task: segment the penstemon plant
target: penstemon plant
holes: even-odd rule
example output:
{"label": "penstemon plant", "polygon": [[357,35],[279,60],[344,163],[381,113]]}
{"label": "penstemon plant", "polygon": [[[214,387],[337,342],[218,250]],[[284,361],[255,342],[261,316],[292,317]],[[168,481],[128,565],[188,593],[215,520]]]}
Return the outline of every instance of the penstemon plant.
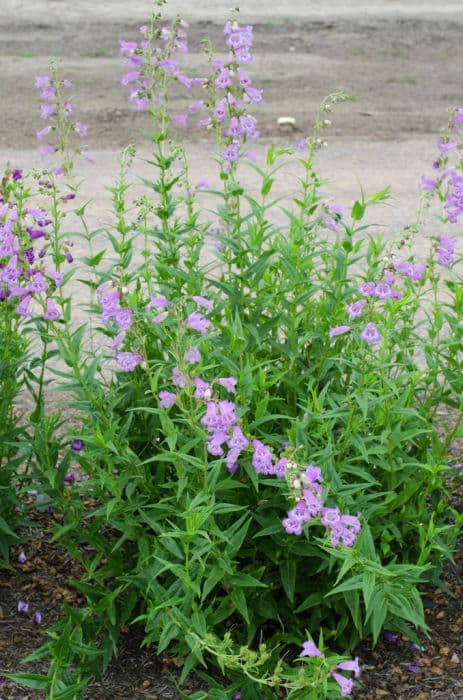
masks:
{"label": "penstemon plant", "polygon": [[[41,150],[61,159],[50,171],[30,174],[31,187],[7,185],[21,189],[20,205],[3,196],[3,245],[11,216],[21,235],[1,258],[2,324],[11,343],[19,342],[18,319],[41,344],[28,385],[35,402],[34,427],[26,449],[28,473],[59,514],[52,539],[82,565],[82,579],[72,582],[86,601],[84,608],[65,607],[63,619],[48,631],[49,641],[25,660],[50,659],[48,675],[4,674],[21,684],[46,691],[48,698],[82,698],[91,677],[99,678],[116,652],[121,629],[142,624],[145,644],[183,659],[178,688],[193,669],[211,688],[189,697],[313,699],[351,695],[361,668],[351,654],[359,640],[369,637],[374,645],[385,626],[416,639],[416,630],[427,631],[418,584],[439,581],[444,558],[450,560],[463,519],[452,506],[448,485],[459,475],[446,458],[452,440],[462,432],[461,344],[463,304],[454,240],[441,231],[432,239],[427,259],[417,259],[411,247],[435,195],[443,206],[438,226],[456,225],[463,210],[461,162],[451,167],[448,160],[462,148],[462,109],[454,110],[435,165],[437,179],[423,178],[424,193],[417,222],[391,245],[371,234],[363,222],[366,210],[388,199],[388,189],[357,200],[350,210],[326,202],[314,164],[334,105],[347,97],[336,92],[322,101],[311,135],[288,148],[270,147],[261,167],[247,145],[259,137],[256,118],[248,112],[263,99],[249,75],[254,30],[232,18],[224,26],[227,59],[215,58],[209,46],[205,76],[189,76],[181,61],[188,48],[185,22],[177,19],[167,28],[156,11],[137,39],[120,41],[120,54],[130,67],[121,80],[137,110],[151,115],[152,178],[144,178],[145,193],[131,200],[131,178],[138,154],[132,145],[121,154],[119,177],[111,191],[116,224],[110,231],[91,231],[86,223],[86,204],[74,210],[89,248],[85,258],[88,322],[75,327],[69,290],[73,259],[65,215],[79,194],[74,174],[76,154],[89,156],[77,143],[88,129],[76,120],[57,66],[36,81],[42,100],[41,115],[48,123],[37,135],[50,140]],[[216,161],[222,189],[212,189],[206,181],[191,185],[186,151],[173,140],[179,129],[193,120],[216,136]],[[300,189],[283,207],[271,191],[290,157],[298,162]],[[67,409],[48,415],[49,373],[59,378]],[[18,450],[10,438],[7,491],[14,505]],[[252,195],[240,181],[243,166],[252,168],[260,179],[260,195]],[[181,88],[190,94],[184,113],[171,114],[169,92]],[[14,393],[5,395],[5,428],[11,437],[17,428],[10,405],[21,384],[11,384]],[[218,202],[212,214],[199,206],[204,191]]]}

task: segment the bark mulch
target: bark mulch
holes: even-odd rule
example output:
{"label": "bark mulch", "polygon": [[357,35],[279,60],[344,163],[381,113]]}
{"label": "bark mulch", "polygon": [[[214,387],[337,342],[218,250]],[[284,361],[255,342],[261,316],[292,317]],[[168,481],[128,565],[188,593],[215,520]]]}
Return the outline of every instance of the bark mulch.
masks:
{"label": "bark mulch", "polygon": [[[430,588],[423,593],[427,622],[431,630],[429,639],[423,636],[419,649],[404,638],[386,634],[373,651],[366,642],[357,650],[362,668],[362,674],[354,696],[359,700],[463,700],[463,555],[460,551],[455,557],[456,565],[446,567],[445,583],[449,593]],[[28,559],[22,564],[16,560],[21,550],[17,549],[12,552],[13,571],[0,571],[0,673],[23,671],[42,673],[47,670],[44,661],[33,662],[24,668],[19,662],[47,639],[44,630],[60,618],[62,603],[80,604],[79,596],[67,583],[69,579],[80,577],[78,566],[49,541],[49,535],[40,514],[37,529],[24,547]],[[159,658],[149,649],[139,650],[140,636],[136,631],[128,630],[122,636],[119,655],[105,675],[105,690],[95,683],[88,688],[86,695],[87,700],[172,700],[179,697],[171,678],[178,674],[179,660],[167,656]],[[44,697],[43,693],[20,688],[4,678],[0,678],[0,700],[33,700]],[[205,686],[195,679],[185,681],[183,688],[187,694]],[[20,600],[29,602],[28,614],[18,614],[17,607]],[[42,613],[42,623],[37,625],[32,617],[37,610]]]}

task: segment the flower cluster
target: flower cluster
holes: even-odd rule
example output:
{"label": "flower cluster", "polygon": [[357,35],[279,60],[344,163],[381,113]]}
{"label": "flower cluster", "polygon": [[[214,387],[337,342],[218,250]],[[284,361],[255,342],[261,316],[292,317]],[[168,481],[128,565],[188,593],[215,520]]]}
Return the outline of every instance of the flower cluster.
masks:
{"label": "flower cluster", "polygon": [[[380,282],[368,281],[363,282],[358,288],[361,298],[347,305],[346,312],[351,320],[359,318],[363,315],[365,307],[372,308],[372,303],[376,301],[385,301],[389,299],[394,301],[402,299],[403,293],[394,286],[396,279],[392,271],[386,269]],[[393,261],[394,271],[415,282],[422,282],[426,269],[426,265],[407,261]],[[381,342],[381,335],[376,323],[369,321],[359,334],[359,339],[372,346]],[[452,240],[441,236],[442,241],[439,249],[442,253],[442,260],[448,259],[448,252],[453,253]],[[353,328],[348,325],[341,325],[330,328],[328,337],[331,339],[349,332]]]}
{"label": "flower cluster", "polygon": [[438,263],[445,267],[452,265],[454,261],[455,249],[456,241],[441,234],[438,240],[437,253],[437,257]]}
{"label": "flower cluster", "polygon": [[[28,615],[30,606],[28,602],[23,600],[19,600],[17,604],[17,610],[20,615]],[[33,620],[36,625],[41,625],[42,621],[42,614],[40,611],[36,611],[33,616]],[[22,563],[24,562],[19,562]]]}
{"label": "flower cluster", "polygon": [[355,543],[357,536],[361,529],[359,516],[342,515],[338,508],[329,508],[324,506],[322,488],[323,478],[320,468],[310,464],[303,472],[294,462],[287,462],[286,466],[288,483],[296,503],[282,523],[285,530],[290,534],[301,535],[305,524],[315,519],[319,519],[329,532],[332,545],[351,547]]}
{"label": "flower cluster", "polygon": [[183,53],[188,52],[187,35],[185,29],[187,25],[181,20],[176,20],[170,28],[166,27],[159,29],[142,25],[139,30],[143,38],[139,41],[119,40],[120,54],[125,59],[130,70],[122,76],[121,84],[129,89],[129,102],[135,104],[137,111],[142,112],[155,108],[165,103],[168,80],[176,80],[186,88],[191,89],[192,85],[205,83],[202,79],[187,77],[182,71],[174,54]]}
{"label": "flower cluster", "polygon": [[[257,140],[259,136],[256,119],[247,112],[250,104],[259,104],[262,100],[262,90],[254,87],[249,74],[241,67],[252,61],[251,49],[253,41],[253,30],[251,26],[241,26],[235,21],[228,21],[223,29],[229,51],[229,56],[227,60],[216,59],[212,61],[213,74],[208,83],[212,96],[208,104],[210,111],[209,116],[199,122],[199,126],[213,126],[220,132],[224,143],[224,148],[222,155],[225,169],[229,169],[233,163],[237,162],[243,152],[243,147],[248,140]],[[252,157],[252,153],[247,153],[248,157]]]}
{"label": "flower cluster", "polygon": [[35,88],[40,91],[40,114],[42,119],[48,123],[36,133],[39,141],[46,139],[54,133],[57,143],[53,145],[46,143],[39,147],[39,153],[44,156],[61,151],[63,159],[62,166],[54,169],[55,175],[64,172],[69,172],[72,168],[72,154],[78,153],[90,162],[94,162],[93,157],[75,141],[75,137],[82,139],[86,137],[88,132],[88,126],[73,118],[73,108],[70,96],[66,95],[66,91],[72,88],[72,84],[69,80],[60,78],[57,66],[52,63],[51,70],[51,75],[39,76],[35,77]]}
{"label": "flower cluster", "polygon": [[[108,281],[100,285],[97,289],[97,295],[98,301],[102,309],[101,320],[107,325],[111,323],[116,326],[117,332],[111,344],[112,349],[118,350],[124,342],[127,332],[133,324],[133,311],[129,308],[120,305],[121,293],[113,287],[112,282]],[[132,372],[141,361],[143,357],[130,351],[119,351],[116,355],[116,360],[121,369],[127,372]]]}
{"label": "flower cluster", "polygon": [[46,267],[43,260],[48,249],[45,244],[38,252],[34,250],[35,241],[47,238],[47,229],[51,222],[47,213],[41,209],[33,208],[26,209],[26,215],[21,223],[18,219],[17,205],[0,202],[0,301],[17,298],[16,313],[22,317],[32,316],[30,306],[34,297],[43,310],[42,319],[50,321],[61,318],[61,312],[55,301],[49,295],[60,286],[63,280],[63,274],[51,267]]}
{"label": "flower cluster", "polygon": [[[335,671],[332,671],[332,676],[339,685],[340,687],[341,696],[346,696],[351,695],[354,688],[354,681]],[[321,650],[317,647],[313,641],[309,639],[303,645],[301,653],[299,655],[300,658],[307,657],[312,658],[316,657],[325,659],[325,656]],[[346,671],[353,672],[356,679],[360,677],[360,668],[358,660],[358,656],[353,660],[343,661],[335,665],[335,669]]]}

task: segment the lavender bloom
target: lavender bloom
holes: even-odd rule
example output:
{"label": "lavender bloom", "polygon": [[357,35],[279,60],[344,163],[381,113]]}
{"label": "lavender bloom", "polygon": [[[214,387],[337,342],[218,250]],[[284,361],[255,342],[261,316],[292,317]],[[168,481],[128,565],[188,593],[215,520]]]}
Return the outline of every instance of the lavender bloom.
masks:
{"label": "lavender bloom", "polygon": [[[193,296],[192,299],[198,304],[202,306],[208,310],[208,311],[212,311],[213,307],[213,302],[210,300],[202,296]],[[199,182],[198,185],[199,187]]]}
{"label": "lavender bloom", "polygon": [[388,630],[384,630],[381,636],[387,641],[391,643],[395,643],[397,642],[399,638],[399,634]]}
{"label": "lavender bloom", "polygon": [[125,338],[126,334],[124,331],[120,331],[111,342],[111,348],[114,350],[118,349],[123,343],[123,342]]}
{"label": "lavender bloom", "polygon": [[364,307],[366,303],[366,299],[361,299],[357,301],[350,304],[347,308],[347,313],[350,318],[355,318],[361,316]]}
{"label": "lavender bloom", "polygon": [[253,440],[252,444],[254,448],[254,452],[252,458],[252,464],[256,472],[262,474],[268,474],[272,473],[273,462],[272,459],[272,455],[268,447],[258,440]]}
{"label": "lavender bloom", "polygon": [[385,299],[390,298],[392,294],[392,290],[390,284],[387,283],[389,282],[384,281],[380,281],[376,286],[376,296],[381,299]]}
{"label": "lavender bloom", "polygon": [[449,182],[451,188],[446,201],[444,208],[450,223],[456,223],[463,212],[463,177],[453,170],[450,174]]}
{"label": "lavender bloom", "polygon": [[75,482],[75,475],[71,473],[69,473],[65,475],[64,480],[65,483],[72,484]]}
{"label": "lavender bloom", "polygon": [[423,191],[431,192],[432,193],[436,191],[436,183],[435,179],[430,178],[423,176],[422,175],[420,182],[420,186]]}
{"label": "lavender bloom", "polygon": [[176,394],[171,392],[165,391],[161,391],[159,394],[159,400],[160,398],[159,406],[162,408],[170,408],[176,401]]}
{"label": "lavender bloom", "polygon": [[116,360],[119,365],[124,371],[129,372],[133,371],[142,359],[142,356],[135,354],[131,352],[121,352],[116,355]]}
{"label": "lavender bloom", "polygon": [[29,605],[27,602],[20,600],[17,605],[17,609],[18,613],[23,614],[27,614],[29,610]]}
{"label": "lavender bloom", "polygon": [[233,377],[223,377],[217,379],[217,382],[223,386],[228,392],[232,393],[236,393],[236,391],[237,379]]}
{"label": "lavender bloom", "polygon": [[190,347],[187,351],[185,355],[185,360],[191,364],[195,364],[201,361],[201,354],[198,348],[194,347]]}
{"label": "lavender bloom", "polygon": [[286,457],[282,457],[275,463],[274,468],[274,475],[278,477],[283,478],[286,476],[287,458]]}
{"label": "lavender bloom", "polygon": [[288,534],[293,534],[298,536],[302,534],[302,523],[300,520],[293,518],[289,517],[284,519],[283,519],[282,523],[283,527]]}
{"label": "lavender bloom", "polygon": [[351,694],[353,690],[354,686],[354,682],[350,679],[345,678],[342,674],[339,674],[333,671],[332,676],[337,682],[340,686],[341,690],[341,696],[347,696]]}
{"label": "lavender bloom", "polygon": [[32,298],[29,294],[22,299],[18,305],[17,305],[15,310],[18,315],[25,317],[31,316],[31,314],[29,310],[29,306]]}
{"label": "lavender bloom", "polygon": [[228,436],[226,432],[222,431],[218,431],[213,434],[208,441],[207,445],[207,449],[210,454],[214,456],[221,456],[225,453],[222,447],[223,443],[227,441]]}
{"label": "lavender bloom", "polygon": [[369,282],[365,282],[361,284],[358,290],[363,296],[372,296],[372,297],[376,296],[376,286],[374,282],[370,281]]}
{"label": "lavender bloom", "polygon": [[422,280],[426,266],[425,264],[412,264],[409,271],[407,275],[411,280],[417,282]]}
{"label": "lavender bloom", "polygon": [[240,451],[248,447],[249,441],[244,435],[240,427],[236,425],[233,428],[232,436],[228,438],[228,445],[231,450],[235,450],[235,449]]}
{"label": "lavender bloom", "polygon": [[210,402],[207,404],[206,415],[203,417],[202,422],[210,432],[222,431],[227,432],[237,422],[236,407],[233,402],[226,400],[222,400],[217,402]]}
{"label": "lavender bloom", "polygon": [[209,399],[211,395],[210,385],[206,382],[199,378],[194,378],[193,383],[196,388],[194,393],[194,397],[200,399]]}
{"label": "lavender bloom", "polygon": [[173,370],[171,380],[174,385],[180,388],[185,388],[187,384],[187,380],[186,378],[180,370],[179,367],[175,366]]}
{"label": "lavender bloom", "polygon": [[438,259],[438,263],[446,267],[452,265],[454,261],[454,252],[456,241],[441,234],[439,240],[437,251]]}
{"label": "lavender bloom", "polygon": [[354,660],[341,662],[342,663],[337,664],[336,668],[343,670],[354,672],[355,679],[359,677],[361,672],[358,661],[358,656]]}
{"label": "lavender bloom", "polygon": [[421,669],[420,670],[420,666],[413,664],[412,665],[408,665],[404,666],[404,670],[405,670],[411,673],[419,673]]}
{"label": "lavender bloom", "polygon": [[116,311],[114,315],[114,320],[118,327],[119,327],[119,331],[127,331],[133,324],[133,313],[131,309],[125,308],[121,308]]}
{"label": "lavender bloom", "polygon": [[351,327],[346,325],[342,325],[331,328],[329,331],[329,337],[330,339],[338,336],[344,334],[350,330],[351,330]]}
{"label": "lavender bloom", "polygon": [[61,316],[61,312],[59,308],[56,304],[52,299],[48,298],[47,301],[47,309],[43,316],[44,320],[53,321],[58,320]]}
{"label": "lavender bloom", "polygon": [[381,337],[378,330],[376,325],[371,322],[366,325],[364,329],[360,335],[360,339],[371,345],[377,344],[377,343],[381,342]]}
{"label": "lavender bloom", "polygon": [[75,452],[79,452],[83,449],[85,444],[83,440],[81,439],[73,439],[71,443],[71,450]]}
{"label": "lavender bloom", "polygon": [[186,321],[187,325],[193,330],[198,331],[202,336],[206,336],[208,333],[208,329],[211,324],[211,322],[203,317],[200,313],[196,312],[190,314]]}
{"label": "lavender bloom", "polygon": [[37,611],[34,613],[33,620],[36,625],[41,625],[42,621],[42,614],[40,611]]}
{"label": "lavender bloom", "polygon": [[18,556],[18,561],[20,564],[24,564],[27,560],[27,558],[24,552],[22,550]]}
{"label": "lavender bloom", "polygon": [[317,647],[313,641],[310,639],[303,643],[302,650],[298,657],[324,657],[324,655]]}

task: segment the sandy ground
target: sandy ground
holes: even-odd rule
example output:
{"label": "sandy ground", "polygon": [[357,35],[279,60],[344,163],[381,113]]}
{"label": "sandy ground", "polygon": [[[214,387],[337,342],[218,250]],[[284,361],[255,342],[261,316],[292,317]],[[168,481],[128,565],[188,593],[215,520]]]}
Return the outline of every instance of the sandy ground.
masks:
{"label": "sandy ground", "polygon": [[[289,0],[285,3],[265,3],[260,0],[242,0],[241,22],[255,22],[255,62],[250,66],[256,84],[264,86],[265,101],[255,111],[263,138],[258,150],[260,159],[272,140],[286,146],[308,133],[317,104],[331,91],[344,90],[357,96],[355,100],[338,106],[327,134],[328,147],[319,155],[320,173],[331,181],[326,198],[348,206],[358,196],[360,182],[367,193],[391,185],[394,207],[376,208],[369,219],[394,231],[414,219],[420,175],[430,172],[435,155],[435,140],[445,127],[448,107],[463,102],[461,75],[463,60],[463,1],[438,4],[419,0],[328,0]],[[9,160],[16,168],[41,164],[36,152],[36,131],[43,126],[38,113],[38,100],[32,86],[35,75],[45,73],[51,56],[60,58],[64,73],[75,83],[74,100],[80,120],[89,124],[88,146],[98,161],[94,167],[84,163],[78,173],[86,180],[82,195],[93,200],[88,209],[91,226],[109,222],[109,197],[105,188],[112,184],[118,152],[125,144],[136,142],[142,155],[149,153],[141,132],[148,122],[127,103],[125,91],[119,84],[124,65],[118,55],[118,38],[135,38],[138,26],[145,21],[153,4],[147,0],[96,2],[81,0],[0,0],[0,165]],[[223,51],[221,28],[231,5],[227,0],[171,0],[166,7],[167,17],[181,12],[190,22],[189,66],[200,73],[204,64],[200,41],[209,35],[218,54]],[[204,133],[191,128],[186,135],[189,146],[193,182],[207,175],[214,183],[216,165],[210,160],[211,144]],[[278,195],[290,194],[295,185],[293,166],[275,187]],[[277,124],[278,116],[294,116],[296,123],[295,131],[282,133]],[[173,99],[173,109],[181,111],[184,101],[179,95]],[[242,179],[252,186],[251,169],[243,169]]]}

